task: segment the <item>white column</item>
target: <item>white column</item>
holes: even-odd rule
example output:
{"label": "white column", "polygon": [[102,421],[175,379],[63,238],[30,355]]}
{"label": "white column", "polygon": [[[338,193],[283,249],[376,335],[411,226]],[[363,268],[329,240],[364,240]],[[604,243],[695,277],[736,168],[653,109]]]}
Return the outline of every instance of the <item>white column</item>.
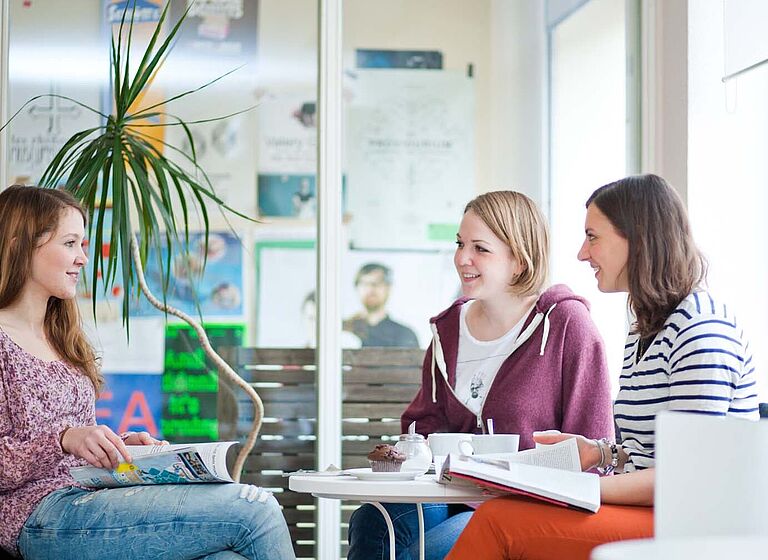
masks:
{"label": "white column", "polygon": [[627,174],[637,174],[641,172],[642,164],[641,160],[643,151],[642,146],[642,69],[643,65],[642,42],[642,9],[640,0],[625,0],[625,35],[627,72],[626,91],[627,122],[626,131],[626,150]]}
{"label": "white column", "polygon": [[[0,0],[0,126],[6,124],[8,119],[8,73],[9,51],[9,0]],[[7,132],[7,128],[0,131],[0,191],[8,186],[9,177],[8,174]]]}
{"label": "white column", "polygon": [[642,151],[641,166],[643,172],[657,173],[669,181],[684,199],[687,197],[688,163],[688,0],[644,0],[641,5],[643,55],[642,88]]}
{"label": "white column", "polygon": [[[341,331],[340,292],[340,277],[342,246],[341,228],[342,126],[341,89],[342,85],[342,0],[319,0],[318,119],[318,158],[317,181],[318,205],[317,234],[317,372],[318,419],[317,424],[317,467],[322,470],[332,463],[341,467],[341,396],[342,392],[340,335]],[[340,557],[340,505],[338,501],[318,499],[317,556],[320,560],[334,560]]]}

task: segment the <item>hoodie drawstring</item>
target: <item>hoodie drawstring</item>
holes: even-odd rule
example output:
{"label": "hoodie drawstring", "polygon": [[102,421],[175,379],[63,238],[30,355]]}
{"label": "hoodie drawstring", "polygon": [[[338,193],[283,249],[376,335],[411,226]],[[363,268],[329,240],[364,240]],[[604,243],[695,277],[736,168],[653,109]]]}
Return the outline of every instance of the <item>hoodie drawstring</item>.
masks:
{"label": "hoodie drawstring", "polygon": [[441,369],[443,378],[447,381],[447,370],[439,335],[436,325],[432,322],[431,326],[433,335],[432,344],[431,376],[432,380],[432,402],[437,403],[436,394],[436,381],[435,370],[436,366]]}
{"label": "hoodie drawstring", "polygon": [[431,370],[432,388],[431,393],[432,399],[432,403],[437,403],[436,396],[436,390],[435,367],[436,360],[435,353],[435,341],[433,337],[432,347]]}
{"label": "hoodie drawstring", "polygon": [[548,338],[550,327],[549,315],[554,308],[556,307],[557,303],[554,303],[547,311],[544,316],[544,320],[542,340],[539,355],[543,357],[545,348]]}

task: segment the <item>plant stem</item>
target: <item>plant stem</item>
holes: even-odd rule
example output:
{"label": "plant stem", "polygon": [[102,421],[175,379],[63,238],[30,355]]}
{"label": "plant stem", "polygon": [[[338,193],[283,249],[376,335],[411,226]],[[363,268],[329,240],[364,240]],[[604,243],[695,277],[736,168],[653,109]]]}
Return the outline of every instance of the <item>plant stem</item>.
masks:
{"label": "plant stem", "polygon": [[257,392],[220,357],[212,347],[205,331],[198,321],[180,310],[161,302],[151,293],[145,279],[140,257],[138,242],[135,233],[131,233],[131,252],[140,288],[150,303],[160,310],[171,314],[187,322],[195,331],[199,341],[207,357],[211,359],[217,367],[219,374],[224,376],[245,391],[252,402],[254,407],[254,419],[248,435],[235,461],[232,475],[235,482],[239,482],[242,469],[247,458],[254,446],[260,430],[264,413],[263,403]]}

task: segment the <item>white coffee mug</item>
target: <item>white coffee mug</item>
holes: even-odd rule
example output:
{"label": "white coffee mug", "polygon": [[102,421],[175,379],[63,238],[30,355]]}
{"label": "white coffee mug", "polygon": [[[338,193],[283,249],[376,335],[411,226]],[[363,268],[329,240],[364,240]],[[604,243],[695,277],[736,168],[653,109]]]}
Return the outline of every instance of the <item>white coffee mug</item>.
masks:
{"label": "white coffee mug", "polygon": [[482,434],[484,435],[476,434],[471,436],[471,440],[465,443],[460,443],[460,450],[463,454],[470,455],[480,455],[500,453],[517,453],[519,444],[519,434]]}
{"label": "white coffee mug", "polygon": [[428,435],[427,442],[432,452],[433,456],[446,456],[451,453],[460,453],[459,445],[462,441],[471,442],[472,438],[472,434],[462,433],[433,433]]}

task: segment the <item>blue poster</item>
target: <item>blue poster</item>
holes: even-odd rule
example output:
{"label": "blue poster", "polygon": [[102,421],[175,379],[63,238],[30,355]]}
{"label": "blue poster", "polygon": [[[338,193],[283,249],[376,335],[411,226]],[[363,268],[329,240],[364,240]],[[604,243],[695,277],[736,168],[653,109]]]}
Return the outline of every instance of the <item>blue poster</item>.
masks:
{"label": "blue poster", "polygon": [[306,219],[314,219],[316,214],[316,188],[314,175],[280,175],[258,174],[258,198],[259,214],[263,216],[282,216]]}
{"label": "blue poster", "polygon": [[[230,317],[243,315],[243,284],[242,247],[240,239],[231,232],[210,232],[206,251],[204,233],[190,234],[188,254],[176,253],[171,258],[169,283],[166,303],[192,316],[199,316],[198,310],[205,316]],[[162,301],[162,285],[160,275],[160,264],[155,250],[150,250],[145,273],[148,286],[155,296]],[[145,297],[132,302],[132,315],[141,316],[155,316],[162,313],[150,304]],[[168,250],[162,249],[162,259],[166,258]]]}
{"label": "blue poster", "polygon": [[99,395],[96,405],[96,413],[97,423],[106,425],[118,434],[127,431],[145,431],[154,437],[160,439],[162,435],[160,431],[163,400],[161,389],[162,374],[136,374],[118,373],[105,375],[106,383]]}
{"label": "blue poster", "polygon": [[363,49],[356,49],[356,64],[358,68],[417,69],[443,69],[443,56],[441,51],[401,50]]}

